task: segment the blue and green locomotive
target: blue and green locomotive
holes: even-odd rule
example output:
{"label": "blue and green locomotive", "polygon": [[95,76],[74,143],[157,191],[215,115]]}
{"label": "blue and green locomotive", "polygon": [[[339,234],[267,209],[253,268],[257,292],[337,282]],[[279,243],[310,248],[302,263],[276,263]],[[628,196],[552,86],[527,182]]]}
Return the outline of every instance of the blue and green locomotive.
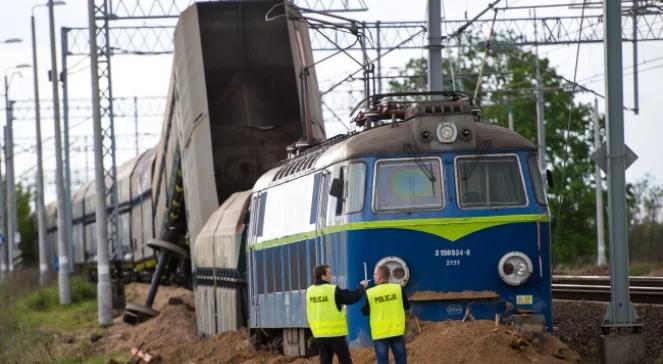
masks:
{"label": "blue and green locomotive", "polygon": [[[511,318],[515,315],[533,315],[542,317],[548,330],[552,329],[550,242],[550,216],[535,145],[517,133],[498,126],[480,122],[469,97],[459,93],[446,93],[431,101],[393,101],[379,95],[371,99],[370,107],[355,118],[361,132],[333,138],[318,146],[307,149],[261,176],[253,188],[248,205],[250,215],[246,237],[248,327],[282,336],[283,345],[301,347],[308,336],[304,297],[307,286],[311,284],[313,266],[320,264],[332,264],[336,285],[353,288],[377,265],[386,264],[391,270],[392,281],[403,285],[412,302],[414,314],[423,320]],[[347,308],[351,344],[362,346],[370,342],[368,322],[356,305]]]}

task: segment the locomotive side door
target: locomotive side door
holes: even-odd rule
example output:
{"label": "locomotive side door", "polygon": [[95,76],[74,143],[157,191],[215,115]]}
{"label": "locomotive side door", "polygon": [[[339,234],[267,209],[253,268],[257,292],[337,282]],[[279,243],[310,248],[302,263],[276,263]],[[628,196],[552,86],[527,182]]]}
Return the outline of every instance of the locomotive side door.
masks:
{"label": "locomotive side door", "polygon": [[253,194],[250,211],[247,246],[247,271],[250,272],[249,279],[249,288],[248,292],[249,298],[249,324],[253,323],[258,324],[260,320],[259,303],[259,294],[262,292],[260,287],[264,287],[264,261],[256,259],[259,252],[252,247],[257,243],[258,236],[262,235],[262,226],[264,215],[266,192]]}
{"label": "locomotive side door", "polygon": [[314,265],[322,263],[326,261],[324,245],[325,246],[324,228],[326,224],[327,207],[330,182],[332,175],[329,170],[323,170],[319,175],[319,187],[317,190],[317,205],[315,235],[315,240],[316,262],[312,262]]}

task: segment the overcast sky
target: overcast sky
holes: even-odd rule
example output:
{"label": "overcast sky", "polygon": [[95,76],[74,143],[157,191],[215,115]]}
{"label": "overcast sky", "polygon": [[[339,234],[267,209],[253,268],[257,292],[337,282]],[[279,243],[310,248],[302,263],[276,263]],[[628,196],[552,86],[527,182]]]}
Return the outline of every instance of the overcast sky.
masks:
{"label": "overcast sky", "polygon": [[[663,46],[658,42],[641,42],[639,48],[639,63],[643,63],[640,73],[640,116],[625,111],[626,144],[640,157],[627,171],[627,181],[634,182],[648,173],[653,175],[658,183],[663,183],[663,164],[659,160],[661,153],[657,147],[659,135],[663,135],[663,125],[659,117],[660,84],[663,79]],[[112,59],[114,97],[165,96],[170,78],[171,56],[117,56]],[[44,2],[0,0],[0,40],[19,37],[25,41],[21,44],[0,44],[0,71],[11,76],[11,67],[23,63],[32,63],[30,43],[30,17],[32,5]],[[365,21],[425,21],[427,8],[425,0],[366,0],[369,11],[342,15]],[[71,117],[72,146],[72,179],[79,184],[93,175],[92,150],[85,145],[91,143],[92,128],[88,119]],[[16,175],[27,182],[33,180],[35,159],[34,144],[34,120],[25,117],[15,122]],[[601,44],[581,45],[577,80],[583,80],[588,87],[604,94],[603,63],[603,49]],[[51,87],[47,80],[47,71],[50,67],[50,53],[48,33],[48,9],[40,6],[35,11],[37,26],[38,59],[41,100],[51,99]],[[60,55],[59,41],[60,27],[87,27],[87,0],[69,0],[67,5],[56,7],[56,21],[58,45],[58,68]],[[89,62],[87,57],[68,57],[71,98],[89,99],[90,79]],[[540,47],[540,56],[549,58],[558,72],[569,79],[573,78],[576,50],[576,45]],[[118,161],[125,161],[136,154],[135,127],[133,117],[116,118]],[[47,187],[47,202],[55,198],[52,173],[54,166],[52,131],[52,115],[49,110],[43,117],[43,141]],[[318,77],[322,88],[342,79],[357,66],[347,58],[340,57],[325,63],[318,68]],[[449,19],[460,19],[473,16],[487,6],[488,0],[458,1],[444,1],[443,16]],[[143,150],[154,145],[159,138],[161,116],[142,117],[138,125],[138,149]],[[10,98],[18,100],[33,99],[32,73],[31,69],[21,69],[22,78],[17,75],[11,77]],[[347,119],[347,109],[358,96],[356,84],[345,86],[328,101],[339,117]],[[393,51],[382,63],[386,73],[396,73],[395,68],[402,67],[409,58],[426,56],[426,50]],[[633,105],[632,76],[628,75],[632,64],[632,46],[625,43],[623,48],[626,73],[624,81],[624,101],[627,108]],[[580,15],[580,8],[546,8],[537,10],[537,16]],[[546,0],[523,0],[519,1],[501,1],[500,6],[517,6],[554,3]],[[327,125],[328,135],[344,132],[346,128],[328,114]],[[527,11],[508,10],[498,12],[498,18],[528,16]],[[593,98],[586,94],[578,94],[581,102],[593,102]],[[0,114],[0,125],[5,123],[4,109]],[[603,114],[604,104],[600,101],[599,108]],[[599,8],[587,11],[596,15]],[[483,18],[493,17],[490,11]],[[155,0],[140,0],[149,4]],[[419,40],[424,45],[425,36]]]}

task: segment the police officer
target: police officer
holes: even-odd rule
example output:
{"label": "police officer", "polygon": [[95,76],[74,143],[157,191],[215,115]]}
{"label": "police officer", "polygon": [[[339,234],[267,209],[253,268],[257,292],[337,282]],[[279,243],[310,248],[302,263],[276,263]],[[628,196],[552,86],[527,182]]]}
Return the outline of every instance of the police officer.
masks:
{"label": "police officer", "polygon": [[346,339],[348,332],[345,309],[343,305],[353,304],[359,301],[364,295],[368,281],[362,281],[359,287],[353,291],[340,288],[332,284],[332,272],[329,265],[321,265],[315,267],[313,272],[316,284],[311,285],[306,292],[306,304],[307,318],[319,351],[321,364],[331,364],[335,352],[341,364],[350,364],[352,361]]}
{"label": "police officer", "polygon": [[411,307],[403,288],[398,284],[390,283],[390,270],[386,265],[377,266],[374,272],[376,286],[366,290],[366,301],[362,309],[362,313],[370,317],[370,326],[376,357],[377,364],[388,364],[389,347],[394,355],[396,364],[407,364],[407,355],[404,337],[405,329],[405,311]]}

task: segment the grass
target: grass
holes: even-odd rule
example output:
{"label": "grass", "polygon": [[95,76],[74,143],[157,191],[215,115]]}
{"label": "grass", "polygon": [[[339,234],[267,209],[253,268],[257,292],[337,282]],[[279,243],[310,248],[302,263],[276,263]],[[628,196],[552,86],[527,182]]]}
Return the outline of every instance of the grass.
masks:
{"label": "grass", "polygon": [[[126,363],[131,359],[131,355],[124,353],[113,353],[111,354],[94,354],[87,356],[84,358],[80,356],[68,356],[62,357],[56,360],[55,363],[60,364],[77,364],[81,363],[88,364],[107,364],[112,358],[115,362]],[[83,349],[82,351],[84,352],[87,350]]]}
{"label": "grass", "polygon": [[663,268],[663,263],[638,262],[631,262],[629,265],[629,275],[634,276],[644,276],[648,275],[652,272],[660,270]]}
{"label": "grass", "polygon": [[54,330],[73,331],[79,329],[93,327],[96,323],[97,308],[96,297],[96,287],[79,277],[74,277],[71,281],[71,296],[72,304],[64,306],[59,305],[59,294],[57,285],[49,286],[35,291],[27,295],[15,305],[16,311],[20,321],[33,328],[45,330]]}
{"label": "grass", "polygon": [[[93,347],[85,339],[75,353],[64,352],[61,344],[56,341],[59,336],[72,335],[85,330],[89,331],[97,325],[96,287],[80,277],[73,276],[71,282],[71,292],[72,304],[64,306],[60,305],[57,282],[44,287],[38,287],[35,273],[26,272],[16,272],[7,280],[0,283],[0,344],[0,363],[75,363],[86,362],[81,355],[92,351]],[[92,362],[107,362],[107,359],[91,357]]]}

